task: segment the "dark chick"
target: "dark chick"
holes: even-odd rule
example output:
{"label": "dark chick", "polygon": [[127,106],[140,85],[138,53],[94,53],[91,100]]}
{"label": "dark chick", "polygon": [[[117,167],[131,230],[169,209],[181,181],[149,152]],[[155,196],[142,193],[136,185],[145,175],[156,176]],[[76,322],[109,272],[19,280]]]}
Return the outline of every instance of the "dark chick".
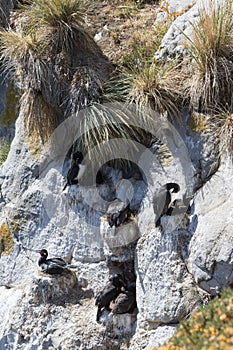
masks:
{"label": "dark chick", "polygon": [[116,314],[131,313],[135,309],[136,305],[136,288],[135,284],[132,284],[126,291],[122,291],[118,296],[115,301],[115,303],[112,309],[112,313]]}
{"label": "dark chick", "polygon": [[95,305],[98,306],[96,321],[98,322],[102,313],[104,309],[109,310],[110,303],[115,300],[120,293],[121,292],[121,288],[125,286],[121,276],[118,274],[111,276],[109,279],[109,281],[101,292],[97,295]]}
{"label": "dark chick", "polygon": [[111,227],[115,226],[116,227],[120,226],[123,223],[128,219],[131,214],[130,205],[129,203],[126,207],[125,203],[120,201],[120,200],[117,199],[111,203],[108,208],[107,213],[107,219],[110,226]]}
{"label": "dark chick", "polygon": [[164,185],[154,194],[153,201],[154,211],[156,215],[160,214],[160,215],[156,222],[156,226],[157,228],[160,224],[161,217],[167,213],[169,206],[171,202],[171,193],[176,193],[180,190],[180,186],[178,184],[174,183],[168,183]]}
{"label": "dark chick", "polygon": [[67,267],[67,263],[61,258],[55,258],[47,259],[48,255],[48,251],[45,249],[38,251],[40,254],[41,255],[39,259],[38,264],[42,272],[53,275],[55,274],[59,274],[63,273],[65,268]]}

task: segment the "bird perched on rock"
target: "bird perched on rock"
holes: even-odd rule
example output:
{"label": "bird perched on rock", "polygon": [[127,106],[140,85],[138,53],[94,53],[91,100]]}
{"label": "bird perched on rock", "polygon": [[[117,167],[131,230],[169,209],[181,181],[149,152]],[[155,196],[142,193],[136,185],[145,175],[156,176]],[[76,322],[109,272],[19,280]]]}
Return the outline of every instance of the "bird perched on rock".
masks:
{"label": "bird perched on rock", "polygon": [[161,217],[167,213],[171,200],[171,193],[176,193],[180,190],[180,186],[178,184],[174,183],[168,183],[164,185],[154,194],[153,201],[154,211],[156,215],[160,215],[156,222],[156,227],[160,226]]}
{"label": "bird perched on rock", "polygon": [[98,306],[96,321],[99,322],[100,317],[104,309],[109,310],[110,312],[109,306],[110,308],[110,303],[115,300],[120,293],[122,289],[122,287],[125,287],[125,284],[120,274],[115,274],[109,278],[109,281],[101,292],[99,292],[96,298],[95,305]]}
{"label": "bird perched on rock", "polygon": [[41,271],[52,275],[56,274],[60,274],[64,272],[68,267],[72,267],[71,265],[67,265],[66,261],[61,258],[60,257],[47,259],[48,255],[48,251],[45,249],[41,249],[41,250],[37,252],[41,255],[39,259],[38,264],[41,269]]}
{"label": "bird perched on rock", "polygon": [[130,216],[131,215],[130,204],[126,205],[125,203],[118,199],[115,199],[109,206],[107,212],[107,219],[110,226],[111,227],[115,226],[116,227],[120,226],[120,224],[121,224],[127,220]]}
{"label": "bird perched on rock", "polygon": [[73,155],[72,160],[73,158],[73,163],[69,170],[68,171],[67,176],[67,180],[66,184],[63,189],[63,193],[66,190],[67,186],[70,186],[78,183],[83,174],[85,170],[85,165],[80,164],[83,160],[83,156],[81,152],[75,152]]}
{"label": "bird perched on rock", "polygon": [[116,314],[131,313],[135,309],[136,305],[136,288],[135,283],[133,283],[129,286],[128,290],[122,291],[118,296],[115,301],[115,303],[112,309],[112,313]]}

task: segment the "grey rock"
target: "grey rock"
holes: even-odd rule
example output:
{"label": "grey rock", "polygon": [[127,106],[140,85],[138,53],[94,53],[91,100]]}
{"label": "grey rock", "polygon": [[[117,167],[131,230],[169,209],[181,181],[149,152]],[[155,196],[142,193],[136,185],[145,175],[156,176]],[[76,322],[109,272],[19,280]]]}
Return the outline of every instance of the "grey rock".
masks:
{"label": "grey rock", "polygon": [[150,234],[145,235],[140,238],[137,245],[136,252],[137,293],[137,303],[140,315],[147,321],[161,323],[176,323],[190,313],[195,307],[201,303],[201,300],[192,277],[188,272],[183,256],[184,242],[187,244],[188,234],[185,228],[185,223],[181,221],[179,217],[171,217],[163,218],[163,224],[166,225],[164,231],[154,229]]}
{"label": "grey rock", "polygon": [[199,190],[194,199],[194,210],[192,220],[196,220],[193,230],[193,236],[189,248],[188,267],[195,280],[201,287],[212,295],[216,295],[221,290],[233,282],[233,271],[232,248],[233,237],[232,230],[232,215],[231,217],[232,208],[232,164],[226,161],[213,176],[203,188]]}

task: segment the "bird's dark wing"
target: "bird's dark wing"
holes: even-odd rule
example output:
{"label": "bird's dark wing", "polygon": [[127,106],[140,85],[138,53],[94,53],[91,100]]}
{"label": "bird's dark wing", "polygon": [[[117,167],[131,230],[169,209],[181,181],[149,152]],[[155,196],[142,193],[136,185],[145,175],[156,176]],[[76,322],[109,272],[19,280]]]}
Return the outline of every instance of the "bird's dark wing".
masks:
{"label": "bird's dark wing", "polygon": [[119,289],[114,286],[111,284],[107,284],[101,292],[97,295],[95,305],[101,306],[103,307],[107,305],[116,298],[119,293]]}
{"label": "bird's dark wing", "polygon": [[63,259],[58,257],[58,258],[47,259],[47,264],[48,262],[50,266],[55,265],[59,265],[57,266],[63,267],[67,266],[67,264]]}
{"label": "bird's dark wing", "polygon": [[107,213],[107,217],[110,227],[114,226],[115,225],[117,227],[122,223],[130,216],[131,212],[129,207],[129,203],[126,207],[126,204],[118,199],[117,199],[111,203],[108,208]]}
{"label": "bird's dark wing", "polygon": [[72,182],[72,180],[74,180],[78,175],[79,169],[78,165],[74,164],[69,170],[67,174],[67,179],[68,183]]}
{"label": "bird's dark wing", "polygon": [[157,215],[161,215],[162,212],[165,205],[166,205],[167,199],[167,193],[169,193],[166,188],[167,187],[163,186],[157,191],[156,191],[153,197],[153,203],[154,213]]}

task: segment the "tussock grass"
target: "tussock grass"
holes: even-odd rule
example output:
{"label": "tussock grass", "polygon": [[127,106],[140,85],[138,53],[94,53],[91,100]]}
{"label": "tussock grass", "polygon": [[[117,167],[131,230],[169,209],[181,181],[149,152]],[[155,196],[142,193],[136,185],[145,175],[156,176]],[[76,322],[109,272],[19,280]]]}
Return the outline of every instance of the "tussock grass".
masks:
{"label": "tussock grass", "polygon": [[83,0],[34,0],[31,5],[28,9],[28,15],[33,21],[33,25],[36,25],[35,21],[36,17],[38,20],[37,22],[40,28],[41,25],[50,26],[54,26],[65,25],[68,27],[82,26],[84,22],[83,16],[84,12],[84,7],[85,1]]}
{"label": "tussock grass", "polygon": [[92,41],[87,32],[83,29],[87,10],[89,6],[88,2],[84,0],[34,0],[31,6],[28,6],[24,9],[28,19],[28,30],[41,31],[43,35],[57,51],[61,50],[66,52],[68,55],[73,53],[74,44],[77,39],[77,36],[84,36],[83,40],[88,40],[91,46]]}
{"label": "tussock grass", "polygon": [[232,0],[225,0],[224,4],[219,3],[217,0],[209,1],[208,6],[204,7],[200,12],[200,22],[192,24],[193,28],[193,38],[187,38],[191,57],[192,57],[192,77],[189,89],[191,105],[200,112],[214,109],[219,104],[231,104],[233,93],[233,5]]}
{"label": "tussock grass", "polygon": [[[26,130],[30,130],[31,135],[39,135],[43,143],[47,141],[50,135],[51,131],[55,129],[58,124],[58,115],[55,111],[46,101],[43,97],[40,92],[36,92],[30,88],[24,95],[24,98],[22,104],[27,117],[25,121]],[[34,116],[36,112],[36,117]]]}
{"label": "tussock grass", "polygon": [[169,115],[178,115],[180,100],[182,96],[182,88],[180,83],[182,79],[182,73],[176,63],[172,62],[168,64],[163,64],[155,62],[151,64],[146,64],[138,69],[130,72],[128,76],[130,84],[129,93],[129,99],[133,102],[140,108],[144,106],[148,107],[160,113],[168,112]]}
{"label": "tussock grass", "polygon": [[219,146],[219,152],[220,156],[226,153],[232,156],[233,150],[233,112],[223,108],[222,109],[217,112],[219,113],[212,114],[209,118],[209,123],[208,121],[210,133],[214,136],[214,137]]}
{"label": "tussock grass", "polygon": [[103,84],[100,78],[100,75],[95,72],[92,68],[83,66],[85,67],[79,67],[76,71],[73,77],[70,87],[70,93],[67,100],[67,105],[66,114],[74,114],[78,113],[81,108],[86,106],[99,99],[98,98],[102,92],[102,86]]}
{"label": "tussock grass", "polygon": [[103,105],[95,103],[87,109],[84,113],[82,118],[80,122],[80,135],[81,133],[79,148],[85,153],[89,153],[91,157],[98,159],[98,157],[101,162],[101,158],[112,154],[112,160],[119,149],[118,147],[114,148],[114,143],[108,142],[112,139],[119,139],[117,140],[126,139],[133,135],[133,130],[130,130],[127,121],[128,117],[126,113],[122,110],[122,104],[118,104],[116,103],[107,105]]}
{"label": "tussock grass", "polygon": [[102,93],[100,97],[100,103],[106,103],[115,101],[116,102],[126,102],[128,99],[128,93],[130,86],[130,84],[128,76],[126,71],[124,70],[118,70],[117,68],[105,83],[103,84],[102,89]]}
{"label": "tussock grass", "polygon": [[29,58],[33,56],[33,52],[37,52],[37,45],[38,43],[32,35],[21,32],[21,33],[9,29],[9,31],[5,30],[0,32],[1,48],[1,53],[2,57],[1,57],[6,65],[6,69],[10,70],[11,68],[15,67],[15,62],[23,63],[28,61]]}
{"label": "tussock grass", "polygon": [[13,70],[21,87],[22,88],[27,87],[32,87],[37,90],[41,90],[41,84],[44,78],[43,65],[45,68],[45,61],[43,61],[42,52],[43,52],[44,44],[38,40],[35,35],[30,34],[23,31],[21,32],[17,32],[10,29],[9,31],[0,31],[0,42],[1,58],[3,62],[5,72],[10,74]]}
{"label": "tussock grass", "polygon": [[1,58],[7,72],[14,71],[16,80],[24,93],[21,105],[25,110],[25,124],[29,135],[40,133],[41,139],[46,140],[48,136],[60,122],[72,113],[76,113],[84,106],[88,105],[101,91],[101,85],[105,77],[107,68],[111,71],[111,66],[103,55],[99,47],[84,28],[84,21],[86,14],[84,7],[88,5],[86,0],[36,0],[23,6],[17,12],[18,23],[16,32],[11,29],[0,32],[0,42]]}

